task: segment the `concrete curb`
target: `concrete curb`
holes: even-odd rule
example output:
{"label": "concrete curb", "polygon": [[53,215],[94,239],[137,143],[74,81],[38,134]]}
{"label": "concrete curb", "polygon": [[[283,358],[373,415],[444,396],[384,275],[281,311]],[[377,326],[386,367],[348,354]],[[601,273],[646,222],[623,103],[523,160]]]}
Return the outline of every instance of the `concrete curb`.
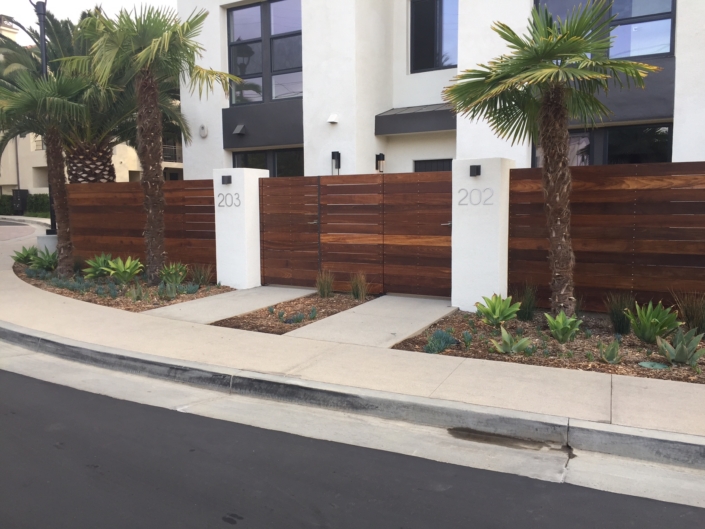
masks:
{"label": "concrete curb", "polygon": [[46,228],[50,226],[50,219],[45,219],[47,220],[36,218],[29,218],[21,216],[16,216],[0,215],[0,220],[4,220],[11,221],[20,222]]}
{"label": "concrete curb", "polygon": [[660,463],[705,469],[705,438],[701,437],[598,423],[567,418],[463,403],[317,382],[185,361],[170,363],[161,357],[81,342],[0,321],[0,339],[34,351],[104,368],[183,383],[212,390],[304,405],[320,407],[441,428],[465,428],[478,432],[534,441],[555,443],[587,451],[599,452]]}

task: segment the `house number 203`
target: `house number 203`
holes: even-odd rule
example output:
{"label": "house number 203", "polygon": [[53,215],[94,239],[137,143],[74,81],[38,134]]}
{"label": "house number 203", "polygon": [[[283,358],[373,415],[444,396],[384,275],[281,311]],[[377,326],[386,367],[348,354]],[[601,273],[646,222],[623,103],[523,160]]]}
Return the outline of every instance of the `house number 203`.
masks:
{"label": "house number 203", "polygon": [[239,193],[219,193],[218,196],[219,201],[218,203],[218,207],[239,207],[241,204],[240,196]]}
{"label": "house number 203", "polygon": [[460,199],[458,203],[459,206],[466,206],[493,205],[493,200],[494,190],[491,188],[480,189],[476,188],[470,190],[462,188],[458,192],[460,195]]}

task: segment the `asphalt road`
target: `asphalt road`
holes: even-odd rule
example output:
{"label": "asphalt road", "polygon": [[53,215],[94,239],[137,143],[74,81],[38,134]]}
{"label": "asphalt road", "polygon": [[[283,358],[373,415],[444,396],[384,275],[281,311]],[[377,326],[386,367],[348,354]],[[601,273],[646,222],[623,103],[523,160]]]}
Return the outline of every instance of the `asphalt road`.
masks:
{"label": "asphalt road", "polygon": [[335,528],[375,529],[526,528],[554,529],[599,528],[705,528],[705,510],[429,461],[391,453],[311,439],[108,398],[0,371],[0,527],[4,529],[128,529],[225,528],[231,526],[256,529]]}

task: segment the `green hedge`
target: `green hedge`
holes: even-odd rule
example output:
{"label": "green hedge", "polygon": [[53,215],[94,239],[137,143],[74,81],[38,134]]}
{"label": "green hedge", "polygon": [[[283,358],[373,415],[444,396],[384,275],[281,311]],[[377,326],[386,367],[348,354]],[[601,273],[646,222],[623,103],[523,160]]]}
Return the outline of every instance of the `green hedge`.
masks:
{"label": "green hedge", "polygon": [[0,198],[0,215],[13,215],[12,206],[12,197],[8,195],[2,195]]}
{"label": "green hedge", "polygon": [[31,194],[28,196],[26,212],[42,212],[49,213],[50,211],[49,194]]}

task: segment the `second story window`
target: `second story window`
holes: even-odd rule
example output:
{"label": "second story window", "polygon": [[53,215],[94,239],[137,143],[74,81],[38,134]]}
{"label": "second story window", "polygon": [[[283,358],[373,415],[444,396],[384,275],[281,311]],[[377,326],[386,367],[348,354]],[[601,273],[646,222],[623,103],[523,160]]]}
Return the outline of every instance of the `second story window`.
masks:
{"label": "second story window", "polygon": [[610,51],[610,58],[621,58],[652,55],[664,55],[672,53],[673,30],[673,0],[615,0],[612,9],[612,13],[616,18],[611,33],[614,39]]}
{"label": "second story window", "polygon": [[458,0],[411,0],[410,25],[410,59],[411,73],[447,68],[457,67],[458,43]]}
{"label": "second story window", "polygon": [[232,87],[231,104],[254,103],[292,97],[301,97],[303,93],[302,72],[301,0],[277,0],[230,10],[228,20],[230,73],[243,79],[243,83]]}

